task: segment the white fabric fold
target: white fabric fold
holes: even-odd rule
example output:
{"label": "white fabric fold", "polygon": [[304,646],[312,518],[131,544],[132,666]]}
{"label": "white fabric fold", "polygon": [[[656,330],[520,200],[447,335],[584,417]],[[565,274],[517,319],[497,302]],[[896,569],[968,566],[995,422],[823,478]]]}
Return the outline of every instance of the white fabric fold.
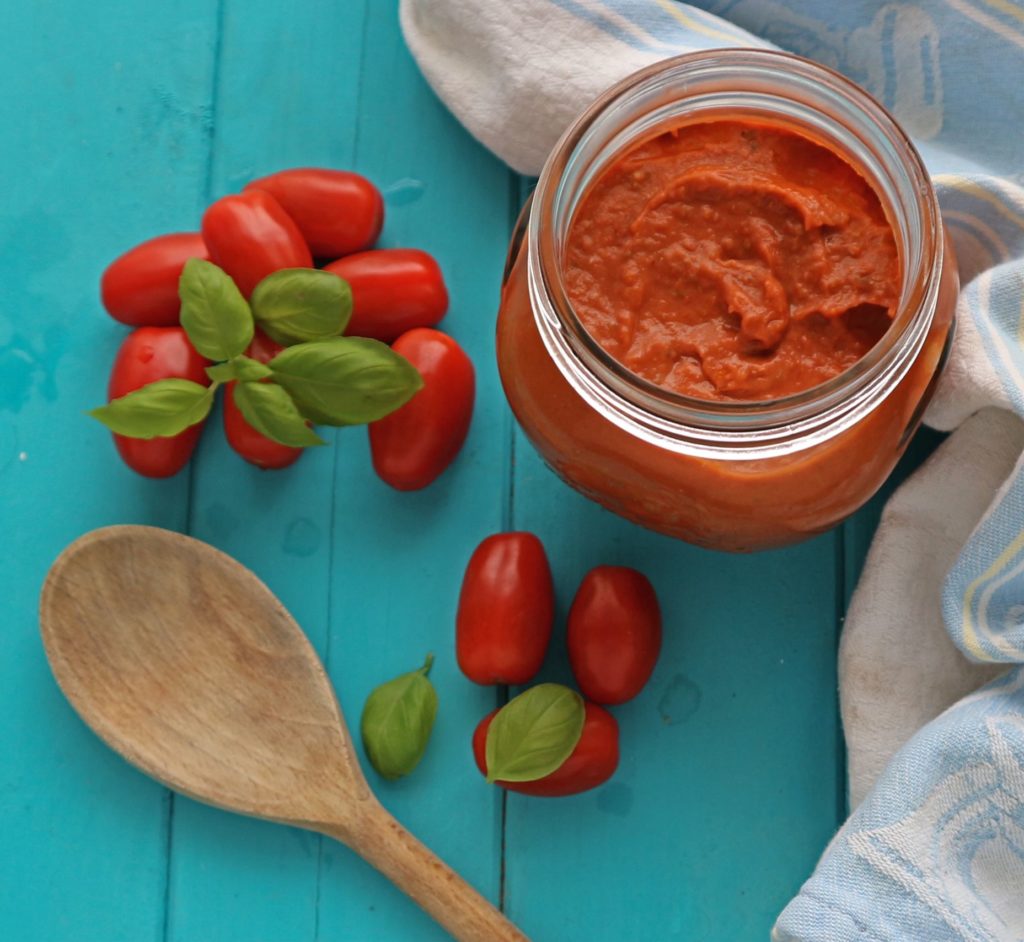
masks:
{"label": "white fabric fold", "polygon": [[[851,808],[860,804],[894,754],[915,732],[962,697],[1007,670],[1005,665],[969,663],[945,631],[939,588],[971,534],[1010,475],[1024,448],[1024,424],[1011,413],[987,408],[968,419],[888,501],[874,539],[841,636],[839,670]],[[878,625],[897,626],[898,630],[878,631]]]}

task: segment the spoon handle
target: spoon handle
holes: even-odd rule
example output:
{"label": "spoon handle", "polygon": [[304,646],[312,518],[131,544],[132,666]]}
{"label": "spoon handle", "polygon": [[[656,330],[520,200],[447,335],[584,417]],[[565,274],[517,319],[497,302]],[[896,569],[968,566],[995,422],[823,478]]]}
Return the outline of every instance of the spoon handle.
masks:
{"label": "spoon handle", "polygon": [[363,803],[365,811],[355,825],[336,828],[321,826],[322,832],[348,845],[396,885],[460,942],[529,942],[528,938],[497,909],[438,857],[420,842],[382,807],[372,800]]}

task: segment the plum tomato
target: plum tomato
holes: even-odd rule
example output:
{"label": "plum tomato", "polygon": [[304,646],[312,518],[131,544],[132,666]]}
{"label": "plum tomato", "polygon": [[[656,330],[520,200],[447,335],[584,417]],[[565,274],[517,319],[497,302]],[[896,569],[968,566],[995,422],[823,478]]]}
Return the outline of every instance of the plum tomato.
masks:
{"label": "plum tomato", "polygon": [[209,254],[201,233],[174,233],[155,237],[137,245],[120,256],[106,268],[101,278],[101,301],[113,319],[132,326],[173,326],[179,323],[180,305],[178,283],[184,263],[191,258],[209,259]]}
{"label": "plum tomato", "polygon": [[[548,797],[560,797],[579,793],[597,787],[609,779],[617,769],[619,758],[619,730],[617,722],[611,714],[600,706],[588,701],[585,705],[585,720],[580,740],[569,757],[559,768],[540,779],[524,782],[495,782],[506,789],[529,795]],[[472,743],[475,761],[480,772],[486,776],[486,739],[489,726],[498,711],[497,709],[483,718],[474,731]]]}
{"label": "plum tomato", "polygon": [[[192,346],[182,327],[141,327],[129,334],[120,347],[112,369],[108,389],[109,400],[118,398],[158,380],[173,378],[186,379],[207,386],[211,383],[205,371],[208,362]],[[203,423],[199,423],[172,437],[160,437],[146,440],[113,434],[114,442],[124,462],[136,472],[147,477],[160,478],[173,476],[187,464],[199,440]]]}
{"label": "plum tomato", "polygon": [[436,261],[427,253],[416,249],[390,248],[357,253],[328,264],[325,268],[348,282],[353,296],[353,313],[345,334],[391,342],[404,333],[416,327],[433,327],[444,317],[448,307],[448,296],[442,274]]}
{"label": "plum tomato", "polygon": [[471,556],[463,578],[456,619],[456,653],[460,669],[471,680],[479,684],[524,684],[531,680],[542,665],[551,636],[554,616],[554,592],[550,566],[543,545],[535,535],[524,531],[493,534],[481,542]]}
{"label": "plum tomato", "polygon": [[646,577],[634,569],[616,566],[600,566],[591,570],[583,579],[572,604],[568,618],[567,638],[570,662],[578,685],[585,697],[599,703],[612,705],[622,703],[636,696],[649,680],[660,652],[662,637],[662,619],[656,592]]}
{"label": "plum tomato", "polygon": [[383,226],[384,206],[380,192],[369,180],[355,173],[331,169],[311,168],[294,168],[280,171],[252,181],[244,190],[259,189],[271,194],[295,222],[314,256],[322,258],[335,258],[368,249],[374,244]]}
{"label": "plum tomato", "polygon": [[394,351],[407,359],[421,374],[424,385],[406,404],[368,427],[373,466],[379,477],[393,488],[405,491],[421,489],[435,480],[455,458],[466,438],[472,415],[475,392],[475,376],[471,361],[455,340],[439,331],[427,328],[416,328],[402,335],[393,345]]}
{"label": "plum tomato", "polygon": [[267,191],[252,189],[240,194],[225,196],[211,205],[204,214],[201,229],[211,260],[230,275],[244,296],[248,298],[258,283],[269,274],[284,268],[309,268],[314,265],[311,253],[295,222]]}

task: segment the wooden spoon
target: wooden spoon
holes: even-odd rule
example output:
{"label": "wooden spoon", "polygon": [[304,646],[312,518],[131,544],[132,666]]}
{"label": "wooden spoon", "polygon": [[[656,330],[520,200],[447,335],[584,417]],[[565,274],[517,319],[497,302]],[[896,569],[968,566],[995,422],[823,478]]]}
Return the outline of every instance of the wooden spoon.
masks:
{"label": "wooden spoon", "polygon": [[253,573],[221,552],[193,538],[149,526],[115,526],[90,532],[70,545],[52,565],[41,594],[41,632],[51,668],[64,694],[91,729],[132,764],[180,793],[221,808],[321,832],[348,845],[389,878],[461,942],[527,942],[524,934],[398,823],[372,795],[359,764],[331,685],[309,641],[281,603]]}

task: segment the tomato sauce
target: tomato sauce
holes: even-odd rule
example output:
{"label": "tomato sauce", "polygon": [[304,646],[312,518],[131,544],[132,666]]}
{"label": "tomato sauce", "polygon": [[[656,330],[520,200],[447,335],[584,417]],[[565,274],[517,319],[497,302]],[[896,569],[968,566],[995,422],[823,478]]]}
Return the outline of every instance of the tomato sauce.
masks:
{"label": "tomato sauce", "polygon": [[564,266],[567,294],[581,322],[603,348],[637,375],[672,391],[708,400],[749,401],[775,399],[813,387],[848,369],[877,343],[896,314],[901,282],[900,258],[893,232],[875,191],[842,157],[799,133],[778,126],[730,119],[683,125],[639,144],[605,169],[580,202],[568,235]]}

